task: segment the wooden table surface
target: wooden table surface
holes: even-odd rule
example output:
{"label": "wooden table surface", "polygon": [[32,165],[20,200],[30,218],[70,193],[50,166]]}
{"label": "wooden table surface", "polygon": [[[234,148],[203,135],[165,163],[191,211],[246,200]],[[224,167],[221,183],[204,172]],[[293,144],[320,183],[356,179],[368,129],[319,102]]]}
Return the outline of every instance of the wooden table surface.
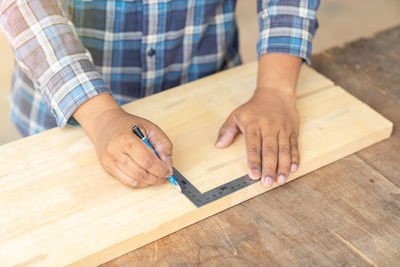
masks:
{"label": "wooden table surface", "polygon": [[197,265],[218,266],[327,265],[364,266],[368,265],[389,266],[400,266],[400,133],[398,129],[400,122],[400,42],[400,27],[396,27],[368,39],[360,39],[341,48],[330,49],[313,57],[313,67],[358,98],[369,105],[394,123],[394,130],[391,138],[372,146],[316,171],[286,185],[261,195],[122,256],[103,265],[106,266],[193,266]]}

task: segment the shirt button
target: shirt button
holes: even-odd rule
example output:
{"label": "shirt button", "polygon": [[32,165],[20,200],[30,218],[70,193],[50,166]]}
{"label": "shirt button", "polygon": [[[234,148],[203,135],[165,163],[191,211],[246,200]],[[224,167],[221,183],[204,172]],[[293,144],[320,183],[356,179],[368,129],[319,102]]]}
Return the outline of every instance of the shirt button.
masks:
{"label": "shirt button", "polygon": [[153,48],[152,48],[148,50],[147,54],[149,57],[153,57],[156,53],[156,50]]}

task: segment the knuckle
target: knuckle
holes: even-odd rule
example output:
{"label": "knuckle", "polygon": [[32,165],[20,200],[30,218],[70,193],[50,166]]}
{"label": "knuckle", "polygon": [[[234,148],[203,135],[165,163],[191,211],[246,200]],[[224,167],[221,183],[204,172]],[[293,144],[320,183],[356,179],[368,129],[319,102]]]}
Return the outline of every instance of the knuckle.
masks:
{"label": "knuckle", "polygon": [[289,154],[290,148],[289,150],[289,146],[285,145],[283,145],[279,147],[279,152],[285,154]]}
{"label": "knuckle", "polygon": [[252,132],[251,136],[256,140],[256,139],[261,140],[261,135],[260,130],[259,130]]}
{"label": "knuckle", "polygon": [[121,133],[119,133],[118,138],[122,140],[123,141],[124,141],[128,140],[132,138],[132,133],[129,131],[125,132],[125,131]]}
{"label": "knuckle", "polygon": [[263,138],[268,138],[266,139],[271,138],[275,138],[277,134],[276,133],[275,131],[269,130],[263,135]]}
{"label": "knuckle", "polygon": [[297,141],[298,137],[298,129],[297,132],[294,128],[292,132],[291,130],[291,136],[290,137],[291,141]]}
{"label": "knuckle", "polygon": [[116,143],[114,144],[124,144],[124,145],[128,143],[130,143],[129,140],[129,139],[125,133],[116,133],[115,135],[115,139],[112,141]]}
{"label": "knuckle", "polygon": [[170,152],[171,151],[173,150],[173,145],[171,141],[170,143],[169,139],[167,143],[168,146],[167,146]]}
{"label": "knuckle", "polygon": [[298,153],[297,154],[293,154],[291,155],[291,159],[292,163],[299,163],[300,159],[300,157]]}
{"label": "knuckle", "polygon": [[133,151],[134,146],[132,142],[125,142],[125,147],[127,151]]}
{"label": "knuckle", "polygon": [[254,130],[250,130],[249,132],[248,130],[248,135],[253,138],[258,138],[259,134],[258,131]]}
{"label": "knuckle", "polygon": [[270,166],[263,166],[262,172],[263,170],[264,175],[267,174],[265,175],[270,175],[274,176],[276,173],[276,168],[274,168]]}
{"label": "knuckle", "polygon": [[133,179],[131,180],[129,185],[133,188],[138,188],[139,186],[139,182],[136,180]]}
{"label": "knuckle", "polygon": [[263,138],[273,138],[275,139],[278,134],[279,130],[278,127],[274,126],[274,125],[270,123],[268,124],[267,125],[267,126],[263,132]]}
{"label": "knuckle", "polygon": [[111,146],[109,145],[107,145],[104,150],[104,152],[105,156],[109,157],[113,157],[113,150]]}
{"label": "knuckle", "polygon": [[161,177],[169,177],[170,175],[170,171],[171,170],[167,169],[164,171],[164,175]]}
{"label": "knuckle", "polygon": [[128,166],[129,164],[129,162],[127,158],[124,158],[120,160],[119,163],[123,166]]}
{"label": "knuckle", "polygon": [[143,168],[146,170],[152,169],[151,168],[153,165],[153,161],[150,159],[145,159],[143,163]]}
{"label": "knuckle", "polygon": [[251,122],[247,123],[244,127],[245,132],[248,133],[253,134],[257,134],[257,129],[259,128],[258,123],[253,121],[254,122]]}
{"label": "knuckle", "polygon": [[281,129],[281,127],[282,123],[278,121],[274,120],[269,120],[269,121],[265,123],[268,127],[270,129]]}
{"label": "knuckle", "polygon": [[298,147],[298,143],[296,142],[293,143],[292,141],[291,147],[293,151],[294,149],[297,153]]}
{"label": "knuckle", "polygon": [[114,164],[118,164],[119,163],[119,159],[117,157],[113,156],[111,157],[110,158],[111,162]]}
{"label": "knuckle", "polygon": [[145,170],[141,169],[142,170],[139,170],[135,173],[134,178],[135,176],[135,180],[132,181],[136,181],[136,182],[145,180],[145,179],[147,176],[147,174]]}
{"label": "knuckle", "polygon": [[251,169],[255,168],[259,169],[261,164],[261,157],[257,157],[259,158],[248,158],[247,163],[248,167]]}
{"label": "knuckle", "polygon": [[169,149],[172,149],[173,145],[172,144],[168,138],[163,138],[160,143],[164,146]]}
{"label": "knuckle", "polygon": [[167,139],[162,140],[159,144],[158,147],[158,148],[165,153],[170,154],[172,152],[173,146],[171,142]]}
{"label": "knuckle", "polygon": [[260,156],[260,149],[258,147],[254,146],[249,146],[247,150],[249,154],[253,154],[257,156]]}
{"label": "knuckle", "polygon": [[290,165],[290,160],[286,160],[281,162],[280,161],[278,168],[281,172],[282,171],[286,173],[289,169]]}
{"label": "knuckle", "polygon": [[270,128],[273,128],[276,124],[275,120],[271,119],[270,120],[262,121],[262,123]]}
{"label": "knuckle", "polygon": [[275,146],[271,145],[267,145],[265,149],[266,153],[270,154],[274,156],[277,156],[277,150]]}
{"label": "knuckle", "polygon": [[225,126],[223,125],[222,125],[218,132],[218,135],[220,135],[224,134],[225,130]]}
{"label": "knuckle", "polygon": [[290,128],[290,127],[287,123],[281,122],[283,123],[279,123],[279,129],[284,132],[287,132]]}

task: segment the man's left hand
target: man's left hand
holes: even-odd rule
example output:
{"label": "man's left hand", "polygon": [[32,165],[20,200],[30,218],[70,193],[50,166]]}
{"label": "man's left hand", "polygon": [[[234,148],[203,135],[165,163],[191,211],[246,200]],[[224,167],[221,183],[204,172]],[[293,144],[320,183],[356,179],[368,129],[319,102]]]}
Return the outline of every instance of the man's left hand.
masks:
{"label": "man's left hand", "polygon": [[268,187],[272,185],[274,180],[280,184],[286,183],[289,173],[297,170],[299,163],[298,141],[299,125],[299,117],[296,108],[296,96],[291,92],[272,88],[264,89],[256,89],[252,98],[232,112],[220,129],[216,146],[218,148],[224,148],[230,145],[234,140],[237,134],[241,132],[244,134],[246,142],[248,166],[248,172],[251,179],[261,179],[263,185]]}

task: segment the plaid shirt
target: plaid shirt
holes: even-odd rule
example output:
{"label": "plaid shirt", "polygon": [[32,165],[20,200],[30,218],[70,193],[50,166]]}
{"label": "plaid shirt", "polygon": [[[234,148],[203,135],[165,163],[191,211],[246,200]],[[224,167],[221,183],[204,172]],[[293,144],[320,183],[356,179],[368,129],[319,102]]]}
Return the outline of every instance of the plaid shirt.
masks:
{"label": "plaid shirt", "polygon": [[[73,124],[72,113],[83,103],[92,97],[105,93],[111,93],[120,105],[134,100],[205,76],[241,63],[238,53],[238,35],[234,12],[236,0],[53,0],[0,0],[0,24],[8,39],[14,52],[17,63],[13,75],[12,89],[9,96],[13,121],[23,135],[30,135],[56,126],[63,127],[68,123]],[[320,0],[258,0],[258,17],[260,28],[257,49],[259,55],[272,52],[286,53],[298,56],[310,63],[312,39],[318,26],[316,12]]]}

